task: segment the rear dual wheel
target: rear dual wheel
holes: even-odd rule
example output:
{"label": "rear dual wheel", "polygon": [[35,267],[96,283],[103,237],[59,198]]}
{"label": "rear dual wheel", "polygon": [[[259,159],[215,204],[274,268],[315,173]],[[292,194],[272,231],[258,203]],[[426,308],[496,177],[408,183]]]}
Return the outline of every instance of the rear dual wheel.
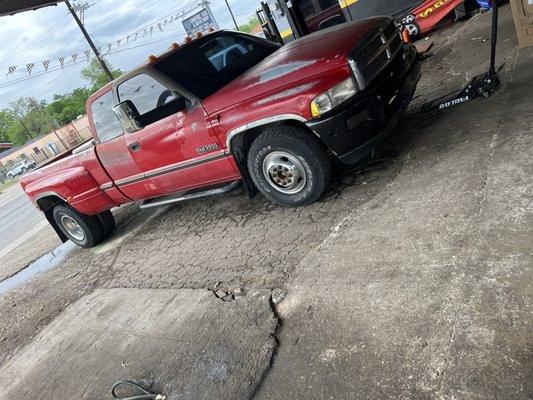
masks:
{"label": "rear dual wheel", "polygon": [[114,219],[110,211],[106,211],[98,215],[91,216],[83,214],[79,212],[70,206],[61,204],[54,207],[53,212],[54,219],[60,229],[68,238],[79,246],[85,248],[91,248],[102,242],[105,237],[112,232],[115,225]]}

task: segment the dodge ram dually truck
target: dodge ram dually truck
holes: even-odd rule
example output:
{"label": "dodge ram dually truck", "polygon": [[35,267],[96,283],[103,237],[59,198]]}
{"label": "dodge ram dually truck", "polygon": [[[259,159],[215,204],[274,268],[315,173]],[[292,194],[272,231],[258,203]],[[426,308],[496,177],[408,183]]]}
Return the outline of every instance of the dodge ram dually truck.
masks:
{"label": "dodge ram dually truck", "polygon": [[307,36],[284,46],[239,32],[219,31],[187,39],[182,45],[174,44],[161,56],[150,56],[147,62],[113,81],[92,95],[87,102],[88,119],[94,140],[78,149],[73,154],[32,172],[21,179],[21,185],[34,204],[42,211],[63,241],[69,239],[83,247],[95,246],[114,229],[114,220],[110,209],[124,203],[141,200],[144,206],[159,205],[229,190],[242,181],[249,196],[259,191],[271,201],[288,206],[306,205],[316,201],[327,188],[333,159],[348,164],[356,163],[373,150],[392,128],[412,98],[420,75],[420,67],[415,47],[403,43],[394,21],[388,17],[377,17],[340,25]]}

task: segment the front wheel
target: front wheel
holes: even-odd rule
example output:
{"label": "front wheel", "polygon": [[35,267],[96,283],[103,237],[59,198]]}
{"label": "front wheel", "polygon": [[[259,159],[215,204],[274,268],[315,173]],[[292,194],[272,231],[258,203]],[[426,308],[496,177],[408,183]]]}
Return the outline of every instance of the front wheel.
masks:
{"label": "front wheel", "polygon": [[269,128],[254,140],[248,154],[248,168],[251,176],[258,189],[270,200],[279,204],[287,206],[299,206],[313,203],[323,194],[329,182],[331,167],[328,157],[322,145],[309,133],[300,128],[293,126],[277,126]]}
{"label": "front wheel", "polygon": [[53,210],[53,217],[60,229],[68,238],[79,246],[85,248],[90,248],[100,243],[104,237],[104,231],[100,222],[96,216],[91,216],[83,214],[73,208],[66,205],[57,205]]}

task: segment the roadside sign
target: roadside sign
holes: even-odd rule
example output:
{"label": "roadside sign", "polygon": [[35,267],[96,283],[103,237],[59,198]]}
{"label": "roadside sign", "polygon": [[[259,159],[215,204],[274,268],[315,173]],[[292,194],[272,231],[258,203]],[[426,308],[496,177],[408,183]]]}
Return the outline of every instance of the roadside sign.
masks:
{"label": "roadside sign", "polygon": [[214,20],[214,18],[208,9],[204,8],[199,11],[191,16],[183,20],[182,23],[186,31],[188,36],[192,36],[199,32],[207,32],[211,28],[217,28],[217,24]]}

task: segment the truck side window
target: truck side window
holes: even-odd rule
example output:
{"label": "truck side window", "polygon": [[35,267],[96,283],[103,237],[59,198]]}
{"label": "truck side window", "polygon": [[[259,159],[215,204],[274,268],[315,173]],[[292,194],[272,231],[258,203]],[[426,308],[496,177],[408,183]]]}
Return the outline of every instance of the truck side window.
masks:
{"label": "truck side window", "polygon": [[118,94],[120,101],[131,100],[141,116],[145,125],[152,123],[158,120],[173,114],[183,109],[184,97],[178,93],[170,90],[152,77],[146,74],[139,74],[129,79],[118,86]]}
{"label": "truck side window", "polygon": [[97,99],[91,104],[91,109],[94,125],[100,142],[108,141],[123,134],[123,131],[120,123],[113,110],[114,104],[112,92],[108,92]]}

